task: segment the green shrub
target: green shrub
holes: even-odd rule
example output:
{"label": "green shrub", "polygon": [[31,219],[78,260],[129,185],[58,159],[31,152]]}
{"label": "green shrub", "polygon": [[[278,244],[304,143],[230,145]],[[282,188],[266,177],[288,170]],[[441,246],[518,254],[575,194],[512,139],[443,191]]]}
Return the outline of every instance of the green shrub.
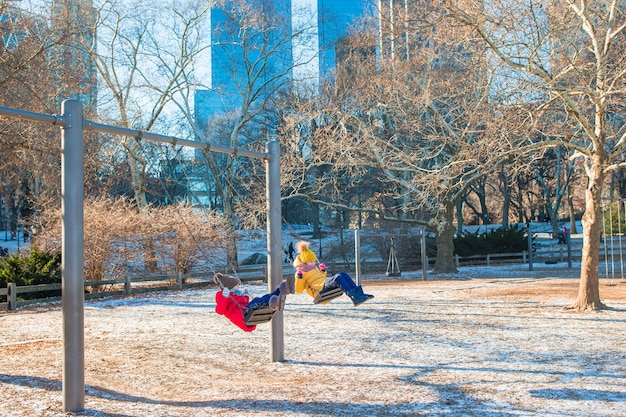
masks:
{"label": "green shrub", "polygon": [[0,259],[0,282],[5,284],[12,282],[19,286],[55,283],[61,282],[61,254],[39,251],[37,247],[33,246],[27,256],[11,255],[5,258]]}
{"label": "green shrub", "polygon": [[506,229],[500,228],[491,230],[487,233],[475,232],[476,233],[466,232],[454,238],[455,253],[462,256],[482,255],[500,253],[517,253],[528,249],[528,243],[525,229],[516,226]]}

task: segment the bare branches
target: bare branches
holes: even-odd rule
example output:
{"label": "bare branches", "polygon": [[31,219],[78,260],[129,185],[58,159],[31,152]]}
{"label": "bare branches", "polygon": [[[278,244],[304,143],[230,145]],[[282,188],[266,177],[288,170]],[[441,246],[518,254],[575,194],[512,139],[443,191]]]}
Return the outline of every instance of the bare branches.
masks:
{"label": "bare branches", "polygon": [[[85,234],[85,275],[87,281],[96,281],[136,271],[143,271],[142,259],[146,250],[153,250],[144,247],[144,242],[149,241],[155,242],[156,261],[159,267],[159,271],[188,273],[197,265],[204,267],[222,265],[224,261],[223,232],[223,223],[221,218],[210,212],[197,212],[191,206],[183,204],[158,208],[152,206],[139,214],[134,206],[125,199],[97,198],[86,200],[84,208]],[[58,208],[48,208],[41,213],[36,242],[42,248],[49,250],[60,250],[61,220]]]}

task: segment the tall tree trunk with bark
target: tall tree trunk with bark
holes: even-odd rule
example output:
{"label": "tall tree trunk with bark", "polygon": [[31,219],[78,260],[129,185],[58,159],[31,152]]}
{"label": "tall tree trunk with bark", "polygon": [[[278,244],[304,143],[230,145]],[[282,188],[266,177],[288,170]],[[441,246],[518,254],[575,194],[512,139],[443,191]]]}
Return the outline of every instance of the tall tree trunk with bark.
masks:
{"label": "tall tree trunk with bark", "polygon": [[455,228],[453,223],[456,203],[446,202],[443,211],[443,215],[436,227],[437,233],[436,243],[437,249],[437,253],[435,266],[433,270],[434,273],[454,273],[458,272],[455,264],[454,255],[454,240]]}
{"label": "tall tree trunk with bark", "polygon": [[462,210],[463,206],[463,200],[459,199],[456,204],[457,224],[457,229],[456,227],[457,234],[461,234],[463,231],[463,220],[464,222]]}
{"label": "tall tree trunk with bark", "polygon": [[599,249],[602,228],[601,203],[603,184],[605,178],[603,158],[597,154],[590,158],[587,170],[588,176],[588,183],[586,191],[586,209],[582,220],[583,228],[583,243],[579,292],[577,298],[570,308],[580,310],[597,310],[607,308],[600,300],[599,289],[599,273],[598,269],[599,261]]}

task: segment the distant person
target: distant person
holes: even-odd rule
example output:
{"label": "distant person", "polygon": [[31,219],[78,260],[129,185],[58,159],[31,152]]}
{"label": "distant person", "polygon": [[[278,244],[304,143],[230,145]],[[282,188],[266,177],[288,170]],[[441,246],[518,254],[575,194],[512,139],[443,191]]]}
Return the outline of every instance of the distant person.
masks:
{"label": "distant person", "polygon": [[565,230],[561,228],[560,227],[557,233],[558,243],[559,244],[565,244]]}
{"label": "distant person", "polygon": [[294,260],[295,251],[294,247],[293,242],[291,242],[289,243],[288,252],[288,256],[289,262],[293,262]]}
{"label": "distant person", "polygon": [[256,330],[256,325],[246,325],[246,319],[253,310],[268,308],[278,311],[284,308],[285,299],[287,294],[293,293],[293,283],[288,280],[282,282],[277,289],[272,292],[251,300],[248,291],[241,287],[241,281],[238,277],[217,273],[214,277],[214,281],[220,289],[216,294],[216,313],[225,316],[234,324],[246,332],[250,332]]}
{"label": "distant person", "polygon": [[364,294],[362,287],[356,285],[351,276],[344,272],[335,275],[330,278],[326,277],[326,266],[318,262],[315,254],[309,247],[309,243],[305,241],[299,241],[296,245],[296,249],[298,254],[292,265],[296,268],[295,281],[295,292],[300,293],[306,290],[311,297],[316,298],[321,291],[339,287],[350,298],[355,307],[375,297],[369,294]]}

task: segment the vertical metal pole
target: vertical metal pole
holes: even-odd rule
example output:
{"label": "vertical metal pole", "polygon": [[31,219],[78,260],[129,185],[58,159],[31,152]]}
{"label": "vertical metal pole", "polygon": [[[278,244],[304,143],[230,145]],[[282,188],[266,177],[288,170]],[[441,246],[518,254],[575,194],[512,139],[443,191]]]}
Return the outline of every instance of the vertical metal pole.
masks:
{"label": "vertical metal pole", "polygon": [[62,301],[64,353],[63,372],[63,406],[65,411],[78,412],[84,410],[84,280],[83,179],[83,109],[81,102],[74,100],[65,100],[62,104],[62,112],[67,121],[62,130],[62,238]]}
{"label": "vertical metal pole", "polygon": [[420,237],[421,261],[422,259],[422,280],[427,280],[427,276],[428,262],[426,248],[426,235],[425,230],[421,230]]}
{"label": "vertical metal pole", "polygon": [[354,233],[355,243],[355,280],[357,285],[361,285],[361,261],[360,252],[361,254],[360,245],[360,229],[356,228]]}
{"label": "vertical metal pole", "polygon": [[[267,143],[267,150],[269,157],[266,162],[267,237],[268,261],[268,290],[272,291],[277,288],[282,280],[282,226],[281,203],[280,180],[280,146],[277,141],[273,140]],[[279,311],[274,316],[271,322],[270,347],[270,360],[273,362],[280,362],[284,361],[284,345],[283,312]]]}

